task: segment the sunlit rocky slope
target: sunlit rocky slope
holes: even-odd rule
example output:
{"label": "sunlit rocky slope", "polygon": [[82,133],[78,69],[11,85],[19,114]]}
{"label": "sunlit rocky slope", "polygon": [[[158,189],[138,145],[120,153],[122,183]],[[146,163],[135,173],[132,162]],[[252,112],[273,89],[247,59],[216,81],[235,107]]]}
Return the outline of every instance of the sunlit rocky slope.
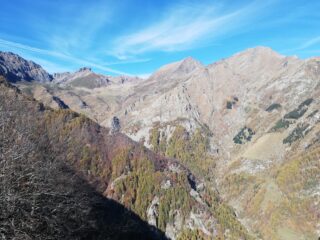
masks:
{"label": "sunlit rocky slope", "polygon": [[[54,80],[40,81],[36,78],[32,81],[24,79],[14,81],[21,90],[52,107],[62,108],[56,100],[63,102],[65,106],[85,115],[104,126],[111,126],[115,116],[119,121],[122,132],[162,155],[175,158],[186,166],[204,183],[218,189],[221,196],[235,209],[237,218],[246,226],[255,237],[265,239],[316,239],[320,233],[320,205],[320,168],[319,164],[320,124],[319,102],[320,86],[320,58],[300,59],[294,56],[283,56],[266,47],[258,47],[243,51],[228,58],[206,66],[191,58],[164,66],[146,79],[123,77],[129,81],[110,81],[105,84],[96,84],[96,77],[81,78],[66,77],[64,81]],[[89,76],[97,75],[89,69],[85,69]]]}

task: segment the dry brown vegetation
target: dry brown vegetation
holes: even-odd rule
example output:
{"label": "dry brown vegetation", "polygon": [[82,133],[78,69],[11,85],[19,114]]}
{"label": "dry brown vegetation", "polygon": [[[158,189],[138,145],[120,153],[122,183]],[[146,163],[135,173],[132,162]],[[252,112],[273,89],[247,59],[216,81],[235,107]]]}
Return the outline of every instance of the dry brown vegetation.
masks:
{"label": "dry brown vegetation", "polygon": [[[157,193],[160,197],[157,227],[165,231],[167,224],[173,221],[172,211],[177,209],[181,211],[183,218],[188,217],[190,212],[199,208],[199,204],[188,194],[192,187],[192,175],[187,169],[172,159],[168,159],[157,155],[119,133],[110,134],[108,129],[103,128],[83,115],[67,110],[52,110],[35,101],[20,94],[18,90],[2,80],[0,85],[1,119],[1,161],[0,234],[3,239],[155,239],[165,238],[162,232],[146,224],[146,210]],[[218,231],[220,238],[224,240],[224,232],[227,228],[235,236],[239,234],[245,239],[249,239],[245,230],[236,219],[232,210],[208,193],[206,198],[208,211],[219,220]],[[205,147],[205,140],[199,131],[188,143],[188,148],[182,146],[181,150],[189,148],[188,157],[195,149],[200,162],[200,153]],[[110,183],[121,176],[126,176],[115,184],[112,194],[106,190]],[[178,165],[182,172],[176,173],[168,171],[168,163]],[[172,188],[162,190],[161,183],[168,179],[172,182]],[[179,148],[168,148],[168,155],[175,154],[181,154]],[[193,231],[191,237],[195,234],[199,237],[204,234],[200,231]],[[117,202],[103,197],[102,193],[115,199]],[[179,144],[180,134],[174,141]],[[199,141],[204,143],[199,145]]]}
{"label": "dry brown vegetation", "polygon": [[[40,104],[20,94],[18,90],[0,79],[0,189],[0,239],[148,239],[165,238],[161,232],[151,227],[137,216],[115,201],[106,198],[97,192],[95,188],[84,179],[85,175],[83,171],[77,172],[75,161],[81,163],[75,152],[61,152],[68,149],[68,144],[75,136],[71,134],[67,136],[62,135],[58,130],[62,126],[62,130],[69,131],[74,127],[82,124],[83,130],[93,124],[83,117],[68,111],[56,112],[46,109]],[[89,155],[97,154],[97,149],[85,150],[79,156],[84,158]],[[65,161],[68,155],[70,162]],[[60,121],[54,121],[56,117]],[[99,158],[95,159],[99,163]]]}

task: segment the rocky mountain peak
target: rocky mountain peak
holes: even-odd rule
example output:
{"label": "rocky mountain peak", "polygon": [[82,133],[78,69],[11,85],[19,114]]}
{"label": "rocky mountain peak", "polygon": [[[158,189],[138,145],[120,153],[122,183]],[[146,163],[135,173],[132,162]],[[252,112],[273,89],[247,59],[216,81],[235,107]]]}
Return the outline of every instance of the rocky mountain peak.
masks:
{"label": "rocky mountain peak", "polygon": [[179,70],[185,72],[185,73],[189,73],[195,70],[196,69],[202,68],[204,66],[199,61],[191,57],[187,57],[181,61],[180,62]]}
{"label": "rocky mountain peak", "polygon": [[80,68],[77,72],[92,72],[92,69],[89,67],[84,67]]}
{"label": "rocky mountain peak", "polygon": [[190,56],[188,57],[187,57],[180,61],[181,63],[181,65],[187,65],[195,67],[199,67],[203,66],[201,62],[197,60]]}
{"label": "rocky mountain peak", "polygon": [[234,55],[234,57],[240,58],[238,57],[258,58],[262,58],[263,60],[271,58],[280,59],[280,58],[284,58],[286,57],[282,55],[275,51],[271,48],[270,47],[258,46],[259,47],[250,48],[239,53]]}
{"label": "rocky mountain peak", "polygon": [[50,74],[45,71],[41,66],[31,61],[27,61],[18,55],[10,52],[0,52],[0,74],[5,76],[10,82],[27,81],[29,82],[34,81],[43,83],[45,82],[49,82],[54,78]]}
{"label": "rocky mountain peak", "polygon": [[170,64],[165,65],[156,71],[150,78],[151,79],[155,79],[160,80],[164,79],[181,78],[185,78],[187,74],[188,75],[196,70],[200,69],[204,67],[200,62],[191,57],[188,57],[184,59]]}
{"label": "rocky mountain peak", "polygon": [[72,74],[69,72],[60,72],[58,73],[53,73],[53,78],[55,79],[63,77]]}
{"label": "rocky mountain peak", "polygon": [[236,78],[232,75],[242,76],[242,79],[245,79],[245,83],[249,83],[249,78],[253,81],[249,84],[255,83],[258,78],[260,83],[268,81],[273,78],[271,76],[277,75],[286,70],[288,66],[296,66],[296,64],[299,64],[299,59],[284,56],[276,52],[268,47],[257,47],[253,48],[249,48],[230,57],[209,65],[208,68],[213,72],[221,74],[218,79],[224,79],[225,82],[227,80],[234,85],[240,82],[236,81],[232,81]]}

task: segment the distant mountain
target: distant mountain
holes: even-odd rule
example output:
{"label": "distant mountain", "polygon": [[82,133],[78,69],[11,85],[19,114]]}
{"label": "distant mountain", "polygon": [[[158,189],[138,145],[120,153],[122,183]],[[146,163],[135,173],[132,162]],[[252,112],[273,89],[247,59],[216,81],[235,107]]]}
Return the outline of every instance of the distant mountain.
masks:
{"label": "distant mountain", "polygon": [[129,81],[136,81],[140,79],[136,77],[124,76],[115,76],[117,77],[103,75],[101,74],[94,73],[91,69],[92,68],[84,67],[82,68],[81,68],[77,71],[73,73],[68,72],[62,73],[56,73],[53,75],[54,79],[53,82],[59,85],[63,86],[82,87],[86,88],[91,89],[107,86],[111,84],[122,84]]}
{"label": "distant mountain", "polygon": [[150,76],[149,81],[155,80],[160,81],[167,81],[170,79],[177,79],[184,78],[191,73],[197,70],[204,68],[204,67],[200,62],[196,60],[191,57],[188,57],[180,61],[168,64],[162,67]]}
{"label": "distant mountain", "polygon": [[17,55],[13,53],[9,52],[0,52],[0,74],[4,76],[11,82],[16,83],[14,82],[24,81],[31,82],[33,81],[41,83],[46,83],[52,81],[53,77],[49,74],[39,65],[31,61],[28,61]]}
{"label": "distant mountain", "polygon": [[138,81],[125,81],[121,84],[109,84],[95,88],[77,87],[54,83],[50,87],[39,84],[30,85],[16,84],[20,89],[41,101],[45,99],[41,93],[37,95],[35,89],[45,88],[52,96],[56,96],[72,109],[89,117],[103,126],[110,127],[115,116],[121,126],[120,131],[161,155],[175,158],[193,172],[193,175],[207,185],[213,184],[220,194],[236,211],[236,216],[249,231],[259,239],[316,239],[319,231],[320,177],[319,165],[320,133],[319,99],[320,95],[320,57],[301,59],[294,56],[284,56],[266,47],[256,47],[241,52],[206,66],[191,58],[163,66],[146,80]]}
{"label": "distant mountain", "polygon": [[82,67],[77,71],[73,73],[69,72],[59,73],[55,73],[51,75],[44,70],[41,66],[31,61],[26,60],[18,55],[10,52],[0,52],[0,74],[6,77],[10,82],[15,83],[22,81],[29,82],[49,83],[51,82],[63,86],[82,87],[91,89],[106,86],[110,84],[122,84],[126,82],[136,81],[143,80],[137,77],[127,76],[108,76],[100,74],[95,73],[88,67]]}
{"label": "distant mountain", "polygon": [[57,73],[53,75],[54,77],[54,82],[60,85],[67,85],[75,87],[84,87],[93,89],[94,88],[104,86],[106,86],[111,83],[107,76],[100,75],[93,72],[92,72],[90,68],[84,67],[73,73],[65,72],[67,73]]}

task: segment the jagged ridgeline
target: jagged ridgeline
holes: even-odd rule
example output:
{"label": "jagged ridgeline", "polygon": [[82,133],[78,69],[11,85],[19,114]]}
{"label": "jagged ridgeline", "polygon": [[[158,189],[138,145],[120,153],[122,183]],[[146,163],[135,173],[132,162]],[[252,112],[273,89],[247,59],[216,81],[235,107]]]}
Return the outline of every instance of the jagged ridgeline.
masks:
{"label": "jagged ridgeline", "polygon": [[[174,160],[161,157],[119,133],[112,133],[84,116],[67,109],[53,110],[45,107],[34,99],[27,97],[1,77],[0,84],[1,143],[0,148],[1,160],[0,185],[0,234],[5,239],[164,239],[168,237],[179,239],[188,239],[192,236],[198,239],[224,238],[226,230],[230,239],[251,239],[245,229],[237,220],[232,209],[223,203],[216,192],[199,183],[189,170]],[[164,231],[172,235],[165,237]]]}

